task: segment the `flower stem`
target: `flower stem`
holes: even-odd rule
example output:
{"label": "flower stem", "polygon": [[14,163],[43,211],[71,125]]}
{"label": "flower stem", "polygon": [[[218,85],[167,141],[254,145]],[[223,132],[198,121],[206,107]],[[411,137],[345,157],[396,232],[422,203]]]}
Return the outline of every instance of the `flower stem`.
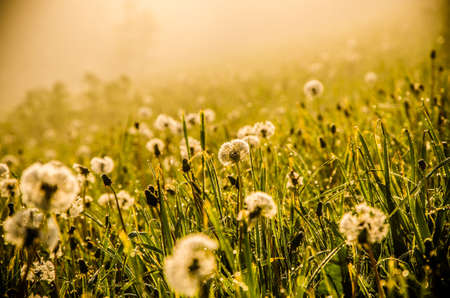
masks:
{"label": "flower stem", "polygon": [[367,252],[368,252],[372,268],[373,272],[374,270],[377,285],[379,296],[379,297],[383,298],[385,297],[384,292],[382,288],[379,274],[377,268],[377,263],[374,257],[372,249],[370,244],[367,244],[366,246]]}
{"label": "flower stem", "polygon": [[127,231],[126,228],[121,211],[121,209],[119,205],[118,198],[116,194],[116,193],[111,185],[109,187],[113,194],[114,195],[116,204],[118,211],[119,216],[123,230],[125,233],[125,235],[127,235]]}

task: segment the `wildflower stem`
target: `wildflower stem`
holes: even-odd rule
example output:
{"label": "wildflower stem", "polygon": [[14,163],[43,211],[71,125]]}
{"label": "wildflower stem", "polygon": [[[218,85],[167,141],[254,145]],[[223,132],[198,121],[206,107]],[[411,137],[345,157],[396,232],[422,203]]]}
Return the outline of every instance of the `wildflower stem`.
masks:
{"label": "wildflower stem", "polygon": [[373,272],[374,270],[377,285],[379,296],[379,297],[383,298],[385,297],[383,289],[382,289],[380,277],[377,268],[377,263],[374,257],[372,249],[370,244],[366,244],[365,246],[368,253],[372,268]]}
{"label": "wildflower stem", "polygon": [[26,250],[27,252],[27,261],[24,274],[22,277],[20,284],[18,297],[27,297],[27,292],[28,288],[26,282],[27,284],[27,277],[30,270],[30,268],[33,262],[34,254],[34,245],[33,245]]}
{"label": "wildflower stem", "polygon": [[117,207],[119,216],[123,230],[127,236],[127,232],[126,228],[121,211],[120,205],[119,204],[117,195],[112,186],[110,185],[109,187],[113,194],[115,198],[116,206]]}
{"label": "wildflower stem", "polygon": [[[239,211],[242,210],[241,188],[242,186],[241,175],[240,170],[239,163],[236,163],[237,177],[237,203],[236,214],[236,218],[238,218]],[[240,261],[240,255],[242,243],[242,229],[241,225],[237,221],[236,233],[238,240],[238,245],[237,258],[238,264]]]}

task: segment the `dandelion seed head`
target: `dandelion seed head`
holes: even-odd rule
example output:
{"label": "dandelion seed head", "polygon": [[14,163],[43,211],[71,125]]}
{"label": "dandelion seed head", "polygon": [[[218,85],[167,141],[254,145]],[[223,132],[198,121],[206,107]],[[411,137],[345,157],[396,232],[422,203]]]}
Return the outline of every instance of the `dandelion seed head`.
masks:
{"label": "dandelion seed head", "polygon": [[143,106],[138,109],[138,113],[137,113],[139,118],[142,119],[149,119],[152,115],[152,111],[149,107]]}
{"label": "dandelion seed head", "polygon": [[[128,191],[122,190],[117,193],[117,197],[120,209],[127,210],[134,205],[135,199],[127,192]],[[111,204],[115,204],[115,198],[114,194],[110,193],[105,193],[100,196],[98,200],[98,204],[102,206],[105,206],[110,203]]]}
{"label": "dandelion seed head", "polygon": [[215,114],[214,110],[210,109],[206,109],[204,110],[203,110],[205,122],[210,122],[208,123],[215,121],[216,117],[216,112]]}
{"label": "dandelion seed head", "polygon": [[355,212],[347,212],[342,218],[339,225],[339,230],[346,238],[348,243],[357,243],[361,241],[360,237],[363,233],[367,233],[365,241],[372,243],[380,242],[386,237],[388,230],[388,224],[386,224],[386,217],[384,213],[378,209],[369,206],[365,203],[355,206]]}
{"label": "dandelion seed head", "polygon": [[267,139],[274,135],[275,131],[275,127],[272,122],[268,121],[264,121],[266,122],[259,122],[255,124],[253,128],[259,137]]}
{"label": "dandelion seed head", "polygon": [[240,139],[236,139],[225,143],[220,147],[218,155],[219,161],[224,165],[228,165],[239,162],[244,160],[248,157],[249,153],[249,147],[248,143]]}
{"label": "dandelion seed head", "polygon": [[[55,268],[54,264],[50,261],[45,261],[42,259],[38,261],[33,262],[33,266],[32,267],[28,272],[26,278],[29,281],[44,281],[50,283],[54,281],[56,276],[55,272]],[[22,265],[24,266],[21,269],[21,275],[23,278],[26,273],[26,265]]]}
{"label": "dandelion seed head", "polygon": [[247,125],[242,127],[238,130],[237,137],[240,139],[242,139],[246,137],[247,136],[255,136],[259,134],[257,132],[254,127],[255,126]]}
{"label": "dandelion seed head", "polygon": [[378,78],[377,74],[373,72],[367,72],[364,77],[365,82],[370,85],[374,84],[374,82],[375,84]]}
{"label": "dandelion seed head", "polygon": [[256,147],[260,144],[260,140],[258,136],[253,135],[249,135],[242,138],[241,139],[246,142],[247,142],[249,146]]}
{"label": "dandelion seed head", "polygon": [[324,89],[323,85],[320,81],[316,80],[309,80],[304,86],[304,95],[305,93],[306,97],[311,98],[317,97],[323,94]]}
{"label": "dandelion seed head", "polygon": [[277,212],[277,207],[273,199],[269,194],[262,192],[255,192],[245,197],[245,203],[247,207],[247,211],[249,212],[249,217],[256,216],[263,216],[267,218],[271,218],[275,216]]}
{"label": "dandelion seed head", "polygon": [[180,134],[182,131],[182,127],[181,123],[169,116],[164,114],[159,114],[161,115],[158,115],[154,122],[154,128],[160,131],[166,131],[166,130],[170,131],[174,134]]}
{"label": "dandelion seed head", "polygon": [[114,168],[114,162],[110,157],[106,156],[104,157],[96,157],[92,158],[90,163],[92,171],[95,173],[100,174],[108,174],[112,172]]}
{"label": "dandelion seed head", "polygon": [[27,238],[33,233],[38,234],[39,228],[43,220],[43,214],[39,212],[38,208],[30,208],[26,209],[20,210],[13,215],[14,216],[9,217],[4,221],[3,226],[5,241],[14,245],[20,248],[24,245]]}
{"label": "dandelion seed head", "polygon": [[0,197],[5,197],[14,198],[18,193],[18,183],[17,179],[10,178],[6,179],[0,180]]}
{"label": "dandelion seed head", "polygon": [[[189,149],[191,157],[192,157],[201,152],[202,151],[201,144],[199,141],[194,138],[190,137],[188,137]],[[182,158],[187,159],[188,159],[188,148],[187,148],[185,139],[183,138],[180,143],[180,151]]]}
{"label": "dandelion seed head", "polygon": [[200,118],[200,114],[194,113],[189,113],[185,115],[185,121],[188,128],[193,127],[200,124],[201,119]]}
{"label": "dandelion seed head", "polygon": [[3,157],[1,161],[7,165],[10,169],[12,166],[16,166],[19,165],[19,160],[16,156],[9,154]]}
{"label": "dandelion seed head", "polygon": [[163,141],[161,139],[157,138],[154,138],[152,139],[146,143],[146,147],[148,151],[149,151],[156,156],[158,156],[162,154],[165,147],[165,145]]}
{"label": "dandelion seed head", "polygon": [[287,182],[286,187],[291,190],[294,190],[303,185],[303,177],[293,170],[291,170],[287,175]]}
{"label": "dandelion seed head", "polygon": [[76,197],[79,191],[79,185],[77,180],[70,170],[60,162],[56,161],[52,161],[45,164],[35,163],[23,171],[20,183],[20,189],[22,193],[22,202],[29,207],[35,207],[44,210],[48,210],[58,212],[63,212],[68,209],[71,204]]}
{"label": "dandelion seed head", "polygon": [[197,233],[186,236],[177,242],[174,248],[172,255],[167,257],[164,262],[164,273],[167,281],[172,290],[180,294],[191,296],[196,295],[200,289],[201,283],[210,278],[216,272],[216,260],[213,251],[217,249],[218,245],[216,241],[201,233]]}
{"label": "dandelion seed head", "polygon": [[80,145],[77,150],[76,154],[77,156],[86,157],[90,155],[91,154],[91,150],[90,150],[89,146],[85,145]]}
{"label": "dandelion seed head", "polygon": [[141,135],[147,138],[151,138],[153,136],[153,132],[150,129],[146,123],[142,123],[136,122],[135,124],[128,129],[128,133],[132,135]]}

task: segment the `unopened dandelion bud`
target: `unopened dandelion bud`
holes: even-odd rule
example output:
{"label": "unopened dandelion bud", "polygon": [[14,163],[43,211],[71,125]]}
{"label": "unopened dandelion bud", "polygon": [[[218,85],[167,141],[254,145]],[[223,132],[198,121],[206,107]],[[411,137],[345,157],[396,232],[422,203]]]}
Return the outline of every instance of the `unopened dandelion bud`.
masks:
{"label": "unopened dandelion bud", "polygon": [[425,160],[421,159],[418,161],[419,168],[423,171],[427,168],[427,164],[426,164]]}
{"label": "unopened dandelion bud", "polygon": [[80,270],[81,273],[84,274],[88,273],[88,266],[87,266],[85,261],[82,259],[80,259],[79,258],[78,263]]}
{"label": "unopened dandelion bud", "polygon": [[12,203],[8,203],[8,206],[9,212],[8,216],[10,216],[14,215],[14,204]]}
{"label": "unopened dandelion bud", "polygon": [[191,168],[187,159],[183,159],[182,162],[182,169],[184,173],[188,173],[189,172]]}
{"label": "unopened dandelion bud", "polygon": [[105,217],[105,228],[108,229],[111,227],[110,220],[109,221],[109,217],[107,214]]}
{"label": "unopened dandelion bud", "polygon": [[433,61],[436,57],[436,51],[434,48],[430,53],[430,57]]}
{"label": "unopened dandelion bud", "polygon": [[107,187],[112,185],[112,181],[106,174],[102,174],[101,178],[102,178],[104,185]]}
{"label": "unopened dandelion bud", "polygon": [[69,243],[71,250],[75,250],[78,244],[77,239],[74,237],[70,237],[69,239]]}
{"label": "unopened dandelion bud", "polygon": [[348,109],[344,109],[344,113],[345,117],[349,118],[351,114],[350,113]]}
{"label": "unopened dandelion bud", "polygon": [[229,176],[228,177],[229,182],[230,180],[230,184],[234,186],[238,189],[239,189],[239,180],[234,178],[235,177]]}
{"label": "unopened dandelion bud", "polygon": [[336,130],[336,126],[333,122],[330,126],[330,132],[333,134],[335,134],[337,129]]}
{"label": "unopened dandelion bud", "polygon": [[444,141],[442,141],[442,143],[444,151],[444,155],[447,157],[449,157],[450,155],[450,147],[448,146],[448,142]]}
{"label": "unopened dandelion bud", "polygon": [[296,249],[300,244],[304,238],[304,232],[302,231],[300,231],[292,240],[290,244],[290,250],[292,251]]}
{"label": "unopened dandelion bud", "polygon": [[317,207],[316,212],[317,217],[322,217],[323,213],[323,209],[322,211],[323,206],[322,202],[319,202]]}
{"label": "unopened dandelion bud", "polygon": [[86,244],[86,248],[89,250],[93,249],[94,247],[93,243],[91,242],[93,241],[88,240]]}
{"label": "unopened dandelion bud", "polygon": [[147,188],[144,192],[146,198],[147,204],[153,207],[157,206],[158,202],[158,198],[155,196],[156,195],[149,190]]}

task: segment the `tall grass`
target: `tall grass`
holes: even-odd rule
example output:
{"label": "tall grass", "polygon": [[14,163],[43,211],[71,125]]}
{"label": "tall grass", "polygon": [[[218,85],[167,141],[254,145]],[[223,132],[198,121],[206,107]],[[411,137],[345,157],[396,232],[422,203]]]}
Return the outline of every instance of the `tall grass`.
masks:
{"label": "tall grass", "polygon": [[[164,258],[171,253],[176,241],[189,233],[203,232],[220,243],[216,256],[218,270],[211,280],[203,284],[199,296],[274,297],[341,296],[368,297],[383,294],[390,297],[440,296],[449,286],[448,248],[449,244],[448,207],[450,195],[449,108],[448,93],[449,71],[440,67],[439,53],[432,63],[428,59],[414,69],[398,71],[392,76],[386,69],[378,71],[379,81],[373,86],[366,85],[361,77],[324,79],[325,95],[315,100],[313,109],[301,94],[303,77],[295,73],[285,74],[286,79],[272,81],[265,79],[236,80],[224,87],[210,85],[208,92],[201,94],[212,101],[190,104],[201,108],[213,107],[219,115],[214,123],[207,123],[202,112],[200,125],[190,128],[182,117],[182,136],[154,131],[168,146],[160,159],[146,151],[144,137],[129,134],[128,129],[137,119],[136,115],[122,116],[144,103],[142,98],[125,78],[108,84],[92,81],[82,99],[77,100],[84,105],[76,110],[68,103],[71,98],[61,86],[29,95],[28,103],[36,100],[57,103],[45,107],[24,105],[2,125],[1,155],[12,154],[19,160],[10,166],[13,175],[19,178],[22,170],[36,160],[46,160],[46,148],[55,150],[56,158],[69,165],[75,162],[88,166],[89,158],[75,153],[79,145],[88,144],[92,151],[91,156],[107,154],[117,162],[111,177],[112,184],[105,187],[100,176],[92,183],[86,184],[82,194],[95,198],[79,218],[57,216],[60,232],[62,256],[52,259],[56,269],[56,278],[52,285],[43,281],[23,282],[20,275],[21,269],[31,258],[50,256],[45,248],[17,249],[0,239],[0,293],[23,293],[20,287],[27,286],[26,292],[52,296],[175,296],[165,281],[163,270]],[[362,201],[387,213],[390,228],[388,237],[368,250],[358,245],[348,245],[338,227],[341,216]],[[258,120],[272,120],[276,127],[276,136],[251,149],[249,160],[236,167],[224,167],[216,160],[219,146],[234,137],[238,128]],[[275,219],[259,219],[255,228],[247,231],[237,219],[244,197],[253,191],[263,191],[272,195],[278,207]],[[135,196],[136,202],[130,210],[117,211],[118,203],[105,208],[94,202],[102,192],[126,189]],[[171,90],[156,90],[154,111],[165,111],[169,102],[183,109],[190,109],[168,95]],[[8,216],[8,203],[19,211],[22,202],[19,196],[13,198],[3,197],[0,202],[2,221]],[[294,190],[286,188],[287,175],[293,169],[304,178],[302,185]],[[189,135],[200,140],[202,152],[193,156],[189,149]],[[149,184],[156,190],[157,206],[149,205],[144,193]],[[179,154],[179,144],[182,139],[187,143],[189,156],[184,162]],[[205,81],[187,83],[183,90],[205,89]],[[81,118],[81,126],[72,132],[69,119]],[[42,138],[45,129],[55,129],[56,137]],[[172,157],[177,162],[170,167],[164,164],[165,157]],[[377,282],[374,267],[378,269],[381,289],[377,289]],[[340,81],[350,87],[339,91]],[[12,141],[6,141],[6,135],[13,135]],[[268,99],[266,106],[260,98]]]}

